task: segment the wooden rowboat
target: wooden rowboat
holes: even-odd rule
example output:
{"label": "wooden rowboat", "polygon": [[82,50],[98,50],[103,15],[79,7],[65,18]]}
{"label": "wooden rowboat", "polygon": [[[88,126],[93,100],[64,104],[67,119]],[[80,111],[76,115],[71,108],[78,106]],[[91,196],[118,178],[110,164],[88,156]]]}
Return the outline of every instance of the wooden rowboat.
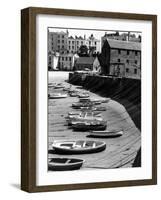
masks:
{"label": "wooden rowboat", "polygon": [[123,131],[121,130],[112,130],[110,131],[106,130],[104,131],[91,131],[89,135],[87,136],[91,137],[95,137],[108,138],[119,137],[123,135]]}
{"label": "wooden rowboat", "polygon": [[54,158],[50,159],[50,160],[48,164],[48,169],[54,171],[63,171],[72,170],[76,170],[81,168],[84,162],[84,160],[83,159],[71,158]]}
{"label": "wooden rowboat", "polygon": [[87,93],[82,94],[78,95],[79,98],[88,98],[89,96],[89,94]]}
{"label": "wooden rowboat", "polygon": [[94,153],[99,152],[105,150],[106,146],[106,143],[101,141],[85,140],[68,140],[70,141],[65,140],[61,140],[59,141],[55,141],[52,145],[52,146],[56,153],[65,154],[79,154]]}
{"label": "wooden rowboat", "polygon": [[49,98],[51,99],[55,99],[66,98],[67,96],[67,94],[64,94],[58,93],[56,94],[50,94]]}
{"label": "wooden rowboat", "polygon": [[72,127],[74,131],[86,131],[95,130],[102,131],[106,129],[107,125],[107,123],[103,121],[97,121],[99,120],[95,121],[97,120],[90,122],[82,122],[78,121],[74,122],[72,120]]}
{"label": "wooden rowboat", "polygon": [[77,92],[74,92],[70,93],[70,96],[73,97],[77,97],[78,95],[78,93]]}
{"label": "wooden rowboat", "polygon": [[76,102],[77,103],[73,103],[72,106],[73,108],[77,108],[78,109],[82,107],[89,107],[93,106],[93,103],[89,102],[88,103]]}
{"label": "wooden rowboat", "polygon": [[61,89],[65,87],[61,84],[56,84],[58,85],[55,85],[54,89]]}

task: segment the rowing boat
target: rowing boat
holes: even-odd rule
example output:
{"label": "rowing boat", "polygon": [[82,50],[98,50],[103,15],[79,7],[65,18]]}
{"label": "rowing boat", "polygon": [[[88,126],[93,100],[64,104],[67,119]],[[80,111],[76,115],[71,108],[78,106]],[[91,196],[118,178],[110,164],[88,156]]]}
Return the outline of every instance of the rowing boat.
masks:
{"label": "rowing boat", "polygon": [[56,153],[71,154],[77,154],[94,153],[99,152],[105,150],[106,146],[106,143],[101,141],[85,140],[61,140],[53,142],[52,147],[55,151]]}
{"label": "rowing boat", "polygon": [[87,135],[91,137],[95,137],[108,138],[119,137],[123,135],[123,131],[121,130],[106,130],[104,131],[91,131],[89,135]]}
{"label": "rowing boat", "polygon": [[88,98],[89,96],[89,94],[87,93],[82,93],[84,94],[79,94],[78,97],[81,98]]}
{"label": "rowing boat", "polygon": [[107,126],[107,122],[103,121],[94,120],[96,121],[87,122],[75,121],[77,122],[72,121],[72,127],[74,131],[83,131],[83,132],[85,131],[96,130],[100,131],[105,130]]}
{"label": "rowing boat", "polygon": [[66,98],[67,96],[67,94],[55,93],[57,94],[50,94],[49,97],[51,99],[55,99]]}
{"label": "rowing boat", "polygon": [[52,158],[51,160],[50,158],[48,165],[48,169],[54,171],[63,171],[72,170],[76,170],[81,168],[84,162],[84,160],[83,159],[73,158]]}

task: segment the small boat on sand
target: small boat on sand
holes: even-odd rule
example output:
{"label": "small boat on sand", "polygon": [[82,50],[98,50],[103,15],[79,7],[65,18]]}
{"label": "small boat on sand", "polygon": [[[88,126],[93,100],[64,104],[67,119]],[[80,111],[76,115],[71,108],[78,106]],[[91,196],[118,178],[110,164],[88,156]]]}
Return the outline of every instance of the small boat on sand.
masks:
{"label": "small boat on sand", "polygon": [[70,92],[70,94],[68,94],[72,97],[77,97],[78,95],[78,93],[76,92]]}
{"label": "small boat on sand", "polygon": [[48,169],[54,171],[63,171],[72,170],[76,170],[81,168],[84,162],[84,160],[83,159],[73,158],[54,158],[50,159],[50,160],[48,164]]}
{"label": "small boat on sand", "polygon": [[89,135],[87,136],[91,137],[95,137],[108,138],[119,137],[123,135],[123,131],[121,130],[106,130],[104,131],[91,131]]}
{"label": "small boat on sand", "polygon": [[105,150],[106,146],[106,143],[101,141],[85,140],[59,140],[61,141],[57,141],[53,142],[52,147],[55,151],[56,153],[69,154],[77,154],[94,153],[99,152]]}
{"label": "small boat on sand", "polygon": [[93,103],[92,102],[88,102],[84,103],[76,102],[77,103],[73,103],[72,106],[73,108],[77,108],[78,109],[82,107],[89,107],[93,106]]}
{"label": "small boat on sand", "polygon": [[100,106],[96,107],[95,105],[94,107],[92,103],[92,105],[84,104],[84,105],[79,107],[78,105],[78,107],[74,107],[74,108],[79,109],[81,109],[81,111],[87,109],[85,110],[98,111],[105,111],[108,109],[106,107]]}
{"label": "small boat on sand", "polygon": [[102,103],[101,100],[94,99],[86,98],[81,98],[80,97],[79,102],[84,103],[93,103],[94,105],[98,105]]}
{"label": "small boat on sand", "polygon": [[93,110],[98,111],[106,111],[107,109],[108,108],[101,106],[103,107],[100,106],[98,107],[93,108]]}
{"label": "small boat on sand", "polygon": [[65,87],[61,84],[61,83],[57,83],[54,87],[54,89],[61,89]]}
{"label": "small boat on sand", "polygon": [[89,97],[85,97],[87,98],[80,98],[79,101],[80,102],[82,103],[91,102]]}
{"label": "small boat on sand", "polygon": [[102,99],[101,102],[103,103],[107,103],[112,99],[110,98],[104,98],[106,99]]}
{"label": "small boat on sand", "polygon": [[101,131],[105,130],[107,126],[107,122],[103,121],[105,122],[95,121],[97,120],[90,122],[84,122],[76,121],[75,125],[73,121],[72,127],[74,131],[84,131],[82,132],[86,131],[95,130]]}
{"label": "small boat on sand", "polygon": [[89,94],[87,93],[82,93],[84,94],[79,94],[78,97],[81,98],[88,98],[89,96]]}
{"label": "small boat on sand", "polygon": [[92,111],[92,112],[89,110],[83,110],[80,112],[70,112],[68,113],[68,117],[80,116],[82,113],[93,113],[94,116],[97,116],[101,114],[101,112],[99,111]]}
{"label": "small boat on sand", "polygon": [[66,98],[67,96],[67,94],[56,93],[54,94],[50,94],[49,98],[51,99],[55,99]]}
{"label": "small boat on sand", "polygon": [[68,125],[76,124],[74,123],[77,122],[75,123],[83,122],[91,122],[95,123],[96,122],[103,121],[102,117],[100,116],[102,115],[94,115],[94,113],[87,112],[85,113],[81,113],[80,115],[76,116],[70,116],[67,118],[66,119],[68,123]]}

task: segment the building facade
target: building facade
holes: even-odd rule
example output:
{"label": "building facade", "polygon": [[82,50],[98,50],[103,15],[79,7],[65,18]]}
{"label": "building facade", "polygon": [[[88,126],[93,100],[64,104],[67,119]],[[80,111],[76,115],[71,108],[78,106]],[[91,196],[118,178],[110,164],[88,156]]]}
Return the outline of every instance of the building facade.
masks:
{"label": "building facade", "polygon": [[139,78],[140,80],[141,74],[141,43],[132,42],[126,41],[112,40],[109,39],[105,41],[103,46],[102,49],[101,58],[102,62],[101,63],[103,70],[104,74],[112,75],[117,76],[135,78]]}
{"label": "building facade", "polygon": [[82,45],[86,45],[88,49],[88,53],[93,54],[101,51],[100,42],[100,40],[96,39],[92,33],[87,39],[85,35],[83,36],[85,37],[79,36],[74,36],[76,37],[70,36],[68,30],[65,31],[55,32],[48,32],[48,68],[51,69],[55,69],[54,62],[57,58],[56,56],[55,58],[56,53],[59,53],[58,64],[58,68],[61,70],[65,69],[63,70],[71,69],[73,66],[74,59],[74,55],[79,52],[79,50]]}
{"label": "building facade", "polygon": [[100,40],[96,39],[92,33],[89,37],[90,38],[87,38],[86,42],[85,40],[85,44],[88,48],[90,50],[88,51],[93,50],[93,54],[94,53],[100,52]]}
{"label": "building facade", "polygon": [[88,70],[92,72],[100,72],[101,68],[100,63],[97,57],[81,57],[77,59],[75,63],[75,70],[78,71],[88,71]]}
{"label": "building facade", "polygon": [[49,32],[48,35],[48,51],[50,52],[54,51],[52,52],[57,52],[62,53],[67,51],[68,47],[68,31],[64,32],[65,31],[62,31],[58,32]]}
{"label": "building facade", "polygon": [[59,57],[58,67],[60,71],[61,70],[69,71],[73,70],[74,64],[74,55],[71,53],[67,53],[65,54],[61,54]]}
{"label": "building facade", "polygon": [[55,52],[57,53],[54,52],[52,54],[51,52],[48,56],[48,69],[51,70],[58,70],[59,58],[59,53]]}

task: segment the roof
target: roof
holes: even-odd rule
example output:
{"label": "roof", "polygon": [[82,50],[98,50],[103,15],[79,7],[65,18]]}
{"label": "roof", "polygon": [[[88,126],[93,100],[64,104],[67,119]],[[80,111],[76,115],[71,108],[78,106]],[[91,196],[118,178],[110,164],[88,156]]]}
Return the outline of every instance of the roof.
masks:
{"label": "roof", "polygon": [[83,64],[88,65],[86,64],[90,65],[88,64],[93,64],[93,63],[95,59],[95,57],[79,57],[76,62],[76,64]]}
{"label": "roof", "polygon": [[59,31],[57,32],[53,31],[55,32],[51,31],[53,32],[49,32],[49,34],[62,34],[66,35],[67,33],[63,31]]}
{"label": "roof", "polygon": [[83,37],[79,36],[75,36],[76,40],[77,39],[83,40]]}
{"label": "roof", "polygon": [[118,40],[108,39],[107,40],[111,48],[120,49],[132,50],[141,51],[141,43],[137,42],[125,41]]}
{"label": "roof", "polygon": [[69,36],[68,39],[74,39],[73,36]]}

